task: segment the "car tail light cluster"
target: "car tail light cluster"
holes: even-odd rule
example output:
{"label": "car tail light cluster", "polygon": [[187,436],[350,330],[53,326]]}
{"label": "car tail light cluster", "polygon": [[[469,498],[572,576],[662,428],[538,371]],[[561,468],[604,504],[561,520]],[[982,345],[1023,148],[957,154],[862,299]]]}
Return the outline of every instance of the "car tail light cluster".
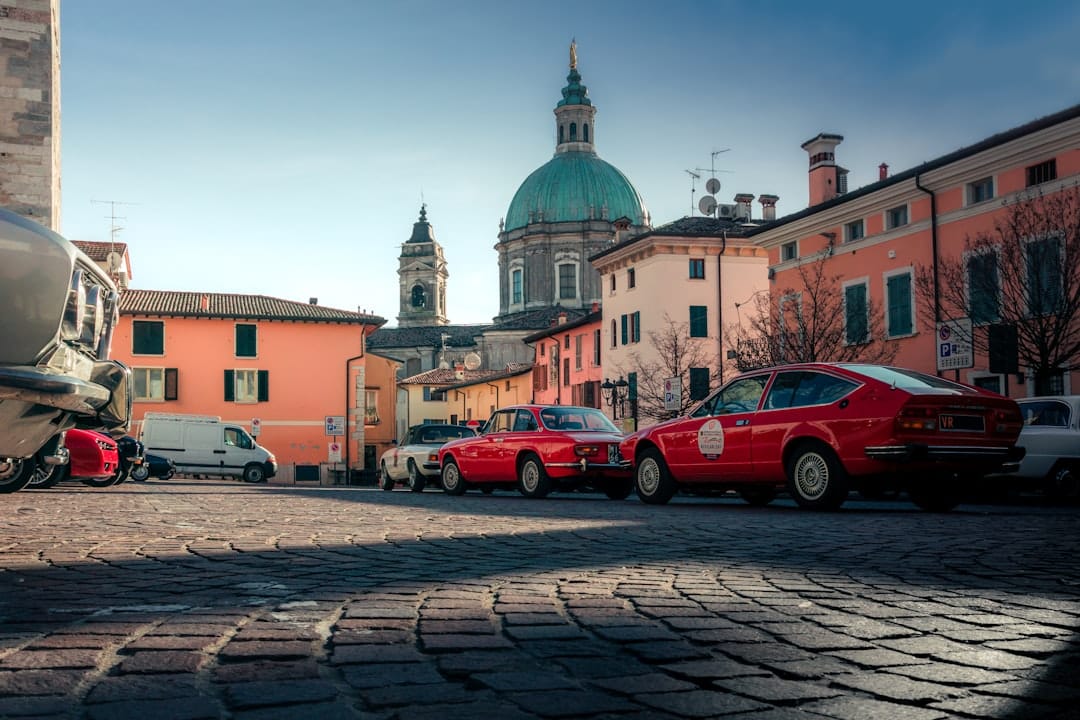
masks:
{"label": "car tail light cluster", "polygon": [[928,407],[908,406],[902,408],[896,417],[896,428],[901,431],[934,432],[937,428],[937,414],[935,409]]}
{"label": "car tail light cluster", "polygon": [[119,313],[117,293],[112,289],[99,284],[92,273],[76,268],[72,273],[67,300],[61,324],[61,336],[64,341],[79,345],[91,352],[99,359],[108,358],[113,330],[118,321]]}
{"label": "car tail light cluster", "polygon": [[1018,434],[1023,426],[1023,416],[1018,412],[1014,412],[1010,410],[997,410],[994,414],[994,422],[995,432],[1001,434]]}

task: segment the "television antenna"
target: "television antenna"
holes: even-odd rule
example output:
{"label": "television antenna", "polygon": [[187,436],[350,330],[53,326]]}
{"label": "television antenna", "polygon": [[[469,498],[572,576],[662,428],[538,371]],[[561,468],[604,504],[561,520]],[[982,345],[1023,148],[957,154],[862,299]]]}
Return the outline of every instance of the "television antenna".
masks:
{"label": "television antenna", "polygon": [[110,206],[110,215],[105,217],[110,220],[109,249],[106,256],[107,271],[115,279],[122,262],[122,256],[117,252],[115,247],[117,242],[116,237],[118,232],[125,229],[117,224],[117,220],[126,220],[125,216],[117,216],[115,208],[119,205],[138,205],[139,203],[110,200],[99,200],[91,199],[91,204],[106,204]]}
{"label": "television antenna", "polygon": [[715,197],[721,189],[721,183],[716,177],[717,172],[732,172],[734,171],[722,169],[717,170],[715,166],[716,158],[720,154],[731,151],[729,147],[724,149],[712,151],[710,155],[710,168],[694,168],[698,172],[709,172],[710,176],[706,183],[705,188],[709,195],[703,196],[697,207],[703,215],[711,216],[716,212],[718,204]]}
{"label": "television antenna", "polygon": [[701,179],[700,174],[688,169],[684,171],[691,177],[691,215],[693,214],[694,208],[694,197],[696,190],[696,181]]}

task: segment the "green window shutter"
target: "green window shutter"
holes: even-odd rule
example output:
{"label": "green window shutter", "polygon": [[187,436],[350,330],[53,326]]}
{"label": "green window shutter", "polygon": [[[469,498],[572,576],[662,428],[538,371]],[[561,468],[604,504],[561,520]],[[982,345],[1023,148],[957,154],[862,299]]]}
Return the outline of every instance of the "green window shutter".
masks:
{"label": "green window shutter", "polygon": [[633,329],[633,333],[632,342],[640,342],[641,333],[640,320],[640,311],[635,311],[633,314],[633,321],[632,325]]}
{"label": "green window shutter", "polygon": [[227,402],[231,402],[235,400],[235,391],[234,370],[226,369],[224,372],[224,400]]}
{"label": "green window shutter", "polygon": [[163,340],[163,321],[132,321],[132,354],[164,355]]}
{"label": "green window shutter", "polygon": [[890,336],[906,335],[912,333],[911,302],[911,290],[910,275],[905,273],[888,278],[889,305],[888,309],[889,331]]}
{"label": "green window shutter", "polygon": [[999,311],[998,302],[1000,291],[998,280],[997,255],[991,252],[971,257],[968,262],[968,279],[970,315],[972,322],[976,324],[987,324],[997,320]]}
{"label": "green window shutter", "polygon": [[260,402],[265,402],[269,401],[269,382],[268,380],[269,370],[258,370],[258,395],[257,400]]}
{"label": "green window shutter", "polygon": [[865,284],[851,285],[845,288],[845,321],[846,341],[850,344],[860,344],[867,341],[867,288]]}
{"label": "green window shutter", "polygon": [[709,390],[709,368],[689,368],[690,394],[690,399],[693,401],[704,399],[708,394]]}
{"label": "green window shutter", "polygon": [[178,399],[178,368],[165,368],[164,373],[164,400],[168,401],[172,400],[174,401]]}
{"label": "green window shutter", "polygon": [[628,340],[629,336],[628,331],[628,324],[629,316],[624,313],[621,317],[621,340],[623,345],[628,344]]}
{"label": "green window shutter", "polygon": [[627,374],[628,388],[628,392],[627,399],[631,401],[636,401],[638,398],[638,393],[637,372],[631,372]]}
{"label": "green window shutter", "polygon": [[691,337],[707,337],[707,306],[690,306],[689,312],[690,318],[689,328]]}
{"label": "green window shutter", "polygon": [[257,351],[257,326],[253,324],[237,324],[235,327],[235,353],[237,357],[256,357]]}

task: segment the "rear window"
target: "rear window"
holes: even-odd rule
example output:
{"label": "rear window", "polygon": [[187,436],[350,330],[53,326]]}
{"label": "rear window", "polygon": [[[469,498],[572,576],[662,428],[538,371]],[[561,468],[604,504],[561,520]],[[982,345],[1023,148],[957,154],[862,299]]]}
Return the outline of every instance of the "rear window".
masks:
{"label": "rear window", "polygon": [[1032,401],[1019,403],[1025,426],[1058,427],[1069,427],[1071,410],[1068,404],[1057,401]]}
{"label": "rear window", "polygon": [[976,391],[966,386],[934,376],[907,369],[874,365],[852,364],[842,364],[838,366],[847,370],[894,386],[901,389],[921,390],[930,388],[939,389],[945,389],[968,393],[975,393]]}

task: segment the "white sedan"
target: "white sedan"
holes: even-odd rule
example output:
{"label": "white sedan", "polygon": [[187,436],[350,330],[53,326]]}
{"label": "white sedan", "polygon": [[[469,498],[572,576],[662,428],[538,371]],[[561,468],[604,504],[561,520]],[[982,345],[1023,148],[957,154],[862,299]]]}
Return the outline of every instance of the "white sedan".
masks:
{"label": "white sedan", "polygon": [[445,443],[459,438],[476,436],[476,430],[462,425],[442,424],[424,424],[411,427],[403,442],[383,453],[379,466],[379,485],[383,490],[391,491],[399,481],[415,492],[423,491],[429,480],[437,483],[440,473],[438,458],[438,450]]}

